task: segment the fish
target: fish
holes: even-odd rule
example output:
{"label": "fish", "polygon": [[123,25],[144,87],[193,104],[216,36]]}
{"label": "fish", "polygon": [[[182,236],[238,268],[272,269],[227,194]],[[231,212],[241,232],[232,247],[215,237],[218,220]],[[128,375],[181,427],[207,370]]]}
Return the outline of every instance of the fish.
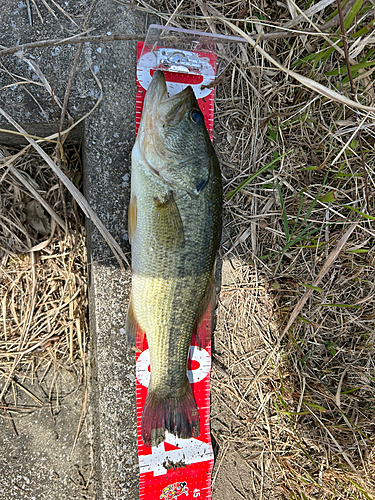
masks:
{"label": "fish", "polygon": [[176,95],[168,96],[164,72],[156,70],[146,93],[139,131],[132,152],[131,175],[131,194],[128,212],[128,231],[131,247],[132,283],[126,323],[127,340],[134,346],[137,332],[146,335],[150,354],[150,380],[142,415],[141,430],[143,443],[147,446],[156,446],[165,440],[165,431],[183,439],[200,436],[199,412],[187,375],[187,362],[192,335],[214,294],[214,268],[221,234],[223,190],[219,163],[192,87],[188,86]]}

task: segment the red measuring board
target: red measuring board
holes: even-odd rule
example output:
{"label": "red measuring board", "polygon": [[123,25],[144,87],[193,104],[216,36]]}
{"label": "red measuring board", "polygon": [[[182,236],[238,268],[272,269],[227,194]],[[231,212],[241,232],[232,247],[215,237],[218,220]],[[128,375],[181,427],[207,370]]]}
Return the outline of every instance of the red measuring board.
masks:
{"label": "red measuring board", "polygon": [[[206,127],[212,141],[213,129],[214,102],[215,92],[215,88],[206,89],[204,97],[199,98],[201,90],[202,83],[206,83],[201,75],[197,74],[168,72],[163,70],[167,82],[167,86],[169,86],[177,91],[188,85],[192,86],[195,92],[199,106],[205,118]],[[137,65],[137,83],[136,106],[136,135],[138,132],[143,108],[143,104],[148,85],[155,70],[146,68],[142,66]],[[198,52],[197,54],[205,60],[205,63],[211,65],[213,77],[209,80],[213,81],[216,70],[216,58],[215,54]],[[137,61],[139,62],[143,47],[143,42],[137,43]],[[147,47],[143,54],[147,51]]]}
{"label": "red measuring board", "polygon": [[[189,379],[199,412],[201,434],[195,438],[180,439],[166,431],[166,440],[157,446],[148,447],[143,444],[141,432],[141,421],[150,375],[150,365],[147,338],[137,334],[136,373],[137,421],[138,449],[140,472],[140,500],[191,500],[196,499],[211,500],[211,476],[214,460],[210,436],[210,383],[211,351],[212,305],[210,305],[197,328],[197,334],[192,337],[187,368]],[[136,128],[137,133],[141,119],[143,104],[148,84],[154,71],[137,65]],[[177,91],[187,85],[199,90],[203,84],[200,74],[179,73],[164,71],[167,83]],[[197,100],[204,117],[211,140],[213,132],[214,88],[205,91],[205,95]],[[198,56],[212,67],[212,81],[214,78],[217,58],[214,54],[197,52]],[[137,61],[139,62],[143,47],[143,41],[137,45]],[[202,348],[197,348],[197,339],[199,344]],[[199,98],[200,93],[195,91]]]}

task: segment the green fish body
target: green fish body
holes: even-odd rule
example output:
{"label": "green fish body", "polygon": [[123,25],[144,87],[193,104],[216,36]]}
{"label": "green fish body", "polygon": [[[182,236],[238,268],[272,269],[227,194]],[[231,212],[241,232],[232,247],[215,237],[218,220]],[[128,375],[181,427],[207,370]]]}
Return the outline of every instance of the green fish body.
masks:
{"label": "green fish body", "polygon": [[221,232],[222,190],[220,167],[192,89],[188,87],[175,96],[168,97],[164,75],[161,71],[155,71],[146,95],[139,132],[132,153],[131,198],[129,209],[129,234],[132,252],[132,290],[127,319],[127,334],[134,343],[137,327],[147,336],[150,354],[151,376],[142,418],[142,439],[147,446],[155,446],[164,440],[166,430],[181,438],[189,438],[200,434],[199,415],[187,376],[187,360],[193,329],[203,314],[213,294],[215,260]]}

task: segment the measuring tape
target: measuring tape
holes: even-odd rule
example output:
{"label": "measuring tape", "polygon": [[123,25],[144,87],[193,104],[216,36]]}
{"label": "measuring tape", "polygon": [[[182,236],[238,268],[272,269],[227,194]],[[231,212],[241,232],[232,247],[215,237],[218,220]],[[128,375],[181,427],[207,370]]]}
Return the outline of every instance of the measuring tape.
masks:
{"label": "measuring tape", "polygon": [[[167,432],[163,443],[153,447],[147,447],[143,444],[141,432],[141,420],[150,377],[150,361],[147,338],[141,334],[137,335],[136,372],[137,424],[138,450],[140,471],[140,500],[173,500],[178,498],[188,500],[196,499],[211,500],[211,476],[214,460],[210,435],[210,388],[212,305],[210,305],[199,324],[190,347],[188,363],[188,376],[199,412],[201,433],[197,438],[181,439]],[[206,126],[212,141],[214,102],[214,88],[208,87],[215,78],[216,68],[216,56],[211,53],[176,50],[170,48],[154,47],[152,51],[140,41],[137,46],[137,85],[136,108],[136,134],[139,128],[145,95],[155,69],[155,57],[157,67],[164,71],[169,95],[175,95],[188,85],[192,86],[200,108],[205,118]],[[197,348],[197,344],[204,347]]]}

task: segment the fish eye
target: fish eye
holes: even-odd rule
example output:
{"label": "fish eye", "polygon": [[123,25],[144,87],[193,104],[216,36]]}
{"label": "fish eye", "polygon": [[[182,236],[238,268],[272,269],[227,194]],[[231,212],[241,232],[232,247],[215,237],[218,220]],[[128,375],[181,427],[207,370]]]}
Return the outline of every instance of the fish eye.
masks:
{"label": "fish eye", "polygon": [[193,122],[200,124],[204,122],[204,118],[202,112],[199,110],[192,110],[190,116]]}

